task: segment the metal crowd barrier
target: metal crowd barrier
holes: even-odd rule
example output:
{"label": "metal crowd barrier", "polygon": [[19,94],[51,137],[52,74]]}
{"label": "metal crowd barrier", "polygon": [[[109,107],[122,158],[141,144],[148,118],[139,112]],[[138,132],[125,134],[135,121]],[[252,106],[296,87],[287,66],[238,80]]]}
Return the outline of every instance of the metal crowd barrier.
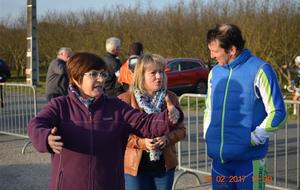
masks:
{"label": "metal crowd barrier", "polygon": [[[0,83],[0,134],[4,134],[9,135],[21,137],[28,138],[27,131],[27,126],[30,119],[36,115],[37,111],[37,105],[36,90],[34,86],[25,84],[5,83]],[[22,151],[23,153],[26,146],[25,144]]]}
{"label": "metal crowd barrier", "polygon": [[[299,113],[300,101],[285,100],[285,104],[288,112],[288,118],[285,127],[278,130],[274,136],[270,138],[269,147],[269,151],[267,155],[267,163],[268,175],[265,181],[266,181],[267,187],[272,189],[287,190],[300,190],[300,166],[300,159],[299,154],[300,150],[299,139],[300,141],[299,133],[300,135],[299,122]],[[175,176],[173,188],[175,190],[176,185],[181,177],[186,174],[193,174],[201,185],[206,186],[211,183],[211,179],[210,175],[211,169],[211,160],[207,155],[207,148],[203,136],[203,112],[205,107],[204,100],[206,95],[196,94],[183,94],[179,99],[180,104],[185,114],[185,122],[187,131],[187,135],[185,139],[178,143],[178,156],[179,166],[178,164],[179,175]],[[297,114],[293,116],[293,104],[297,104]]]}

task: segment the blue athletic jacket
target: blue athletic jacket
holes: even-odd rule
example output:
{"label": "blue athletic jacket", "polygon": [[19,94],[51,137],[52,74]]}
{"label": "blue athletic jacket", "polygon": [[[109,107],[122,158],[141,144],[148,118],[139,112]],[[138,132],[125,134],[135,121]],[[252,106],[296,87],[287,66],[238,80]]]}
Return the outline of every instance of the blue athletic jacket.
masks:
{"label": "blue athletic jacket", "polygon": [[265,157],[268,147],[268,139],[271,134],[284,124],[286,116],[286,112],[282,95],[275,73],[270,65],[262,60],[252,55],[248,49],[243,49],[241,54],[228,64],[223,66],[217,65],[210,71],[208,82],[208,89],[206,101],[206,108],[204,114],[204,135],[208,148],[208,154],[212,159],[217,160],[223,163],[228,161],[241,160],[253,160]]}

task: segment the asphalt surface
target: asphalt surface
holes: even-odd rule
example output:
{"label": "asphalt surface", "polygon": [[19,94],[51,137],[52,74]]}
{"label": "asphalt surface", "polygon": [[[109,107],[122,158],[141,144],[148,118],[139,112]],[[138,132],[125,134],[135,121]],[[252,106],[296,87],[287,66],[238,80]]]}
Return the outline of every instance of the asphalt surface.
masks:
{"label": "asphalt surface", "polygon": [[27,140],[22,138],[5,135],[0,135],[0,190],[21,190],[25,189],[32,190],[40,190],[47,189],[48,179],[50,168],[50,159],[49,154],[41,154],[36,151],[32,146],[28,146],[24,155],[21,152],[23,146]]}

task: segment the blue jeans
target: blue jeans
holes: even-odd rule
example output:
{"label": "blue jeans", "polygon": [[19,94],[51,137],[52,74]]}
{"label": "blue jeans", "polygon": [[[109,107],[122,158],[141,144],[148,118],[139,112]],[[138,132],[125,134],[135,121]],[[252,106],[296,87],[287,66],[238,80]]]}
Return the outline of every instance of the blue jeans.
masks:
{"label": "blue jeans", "polygon": [[175,170],[174,169],[164,172],[139,172],[137,176],[132,176],[128,174],[125,174],[125,184],[126,190],[171,190],[172,188],[174,177]]}

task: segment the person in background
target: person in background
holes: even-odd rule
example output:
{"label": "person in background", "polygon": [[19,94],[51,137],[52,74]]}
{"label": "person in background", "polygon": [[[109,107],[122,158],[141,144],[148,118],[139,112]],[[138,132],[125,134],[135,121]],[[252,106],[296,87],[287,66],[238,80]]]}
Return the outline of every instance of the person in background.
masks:
{"label": "person in background", "polygon": [[120,83],[122,88],[121,91],[124,92],[128,91],[130,85],[132,80],[132,76],[134,71],[135,64],[136,64],[139,57],[139,56],[143,54],[143,44],[139,42],[133,42],[129,47],[129,51],[128,53],[129,57],[122,65],[120,69],[120,74],[118,78],[118,83]]}
{"label": "person in background", "polygon": [[[294,88],[294,92],[292,100],[297,101],[299,99],[300,95],[300,56],[297,56],[294,60],[294,66],[291,67],[287,65],[283,65],[282,67],[283,69],[287,69],[294,73],[295,77],[294,78],[291,82],[292,87]],[[297,113],[297,104],[293,104],[293,114],[296,115]]]}
{"label": "person in background", "polygon": [[[2,59],[0,59],[0,83],[4,83],[5,82],[11,77],[11,73],[9,68],[5,61]],[[4,94],[3,87],[4,86],[0,85],[0,107],[3,108],[4,106]]]}
{"label": "person in background", "polygon": [[67,47],[61,47],[58,52],[57,54],[57,58],[54,59],[50,64],[48,68],[46,79],[46,98],[48,102],[53,98],[60,96],[64,96],[67,95],[68,84],[69,84],[66,68],[66,64],[69,58],[71,57],[72,53],[72,49]]}
{"label": "person in background", "polygon": [[210,72],[208,80],[208,88],[204,118],[203,131],[207,146],[208,154],[212,159],[212,188],[215,190],[225,190],[264,189],[266,172],[265,167],[266,162],[265,159],[268,149],[268,140],[280,127],[284,126],[286,118],[286,111],[282,95],[276,75],[270,64],[252,55],[250,51],[243,46],[245,42],[243,38],[240,30],[236,25],[230,24],[222,24],[210,29],[207,33],[207,42],[211,58],[217,60],[218,64],[214,66]]}
{"label": "person in background", "polygon": [[119,75],[119,71],[121,66],[121,64],[120,60],[118,56],[120,54],[121,42],[119,38],[113,37],[111,37],[106,40],[106,52],[102,57],[102,58],[105,62],[107,65],[109,75],[106,81],[104,89],[105,89],[105,93],[110,96],[117,96],[119,87],[117,85],[117,79]]}
{"label": "person in background", "polygon": [[[124,167],[125,175],[125,182],[126,190],[172,190],[175,169],[178,163],[176,153],[175,144],[184,138],[186,134],[185,128],[183,123],[179,123],[172,131],[162,136],[153,134],[150,138],[142,138],[134,134],[130,134],[125,153]],[[118,96],[121,99],[133,107],[149,114],[152,113],[158,113],[167,109],[165,100],[165,96],[169,97],[172,104],[179,106],[178,100],[176,95],[170,91],[167,91],[167,77],[165,71],[165,66],[166,64],[164,58],[158,55],[148,53],[141,56],[136,66],[130,91],[124,93]]]}
{"label": "person in background", "polygon": [[11,74],[10,69],[6,63],[3,59],[0,59],[0,83],[6,82],[8,78],[12,77],[11,76]]}
{"label": "person in background", "polygon": [[85,52],[81,52],[72,56],[68,62],[67,69],[70,82],[68,95],[52,99],[30,122],[28,126],[28,134],[33,145],[39,152],[47,152],[51,154],[51,177],[49,187],[50,190],[58,189],[63,190],[124,190],[124,154],[129,133],[133,133],[137,135],[146,137],[157,136],[163,136],[171,129],[175,127],[177,122],[182,122],[183,118],[183,113],[170,102],[168,96],[166,96],[167,106],[167,110],[161,113],[153,114],[148,114],[141,112],[115,97],[109,97],[105,95],[103,90],[106,78],[108,76],[106,63],[97,55]]}

